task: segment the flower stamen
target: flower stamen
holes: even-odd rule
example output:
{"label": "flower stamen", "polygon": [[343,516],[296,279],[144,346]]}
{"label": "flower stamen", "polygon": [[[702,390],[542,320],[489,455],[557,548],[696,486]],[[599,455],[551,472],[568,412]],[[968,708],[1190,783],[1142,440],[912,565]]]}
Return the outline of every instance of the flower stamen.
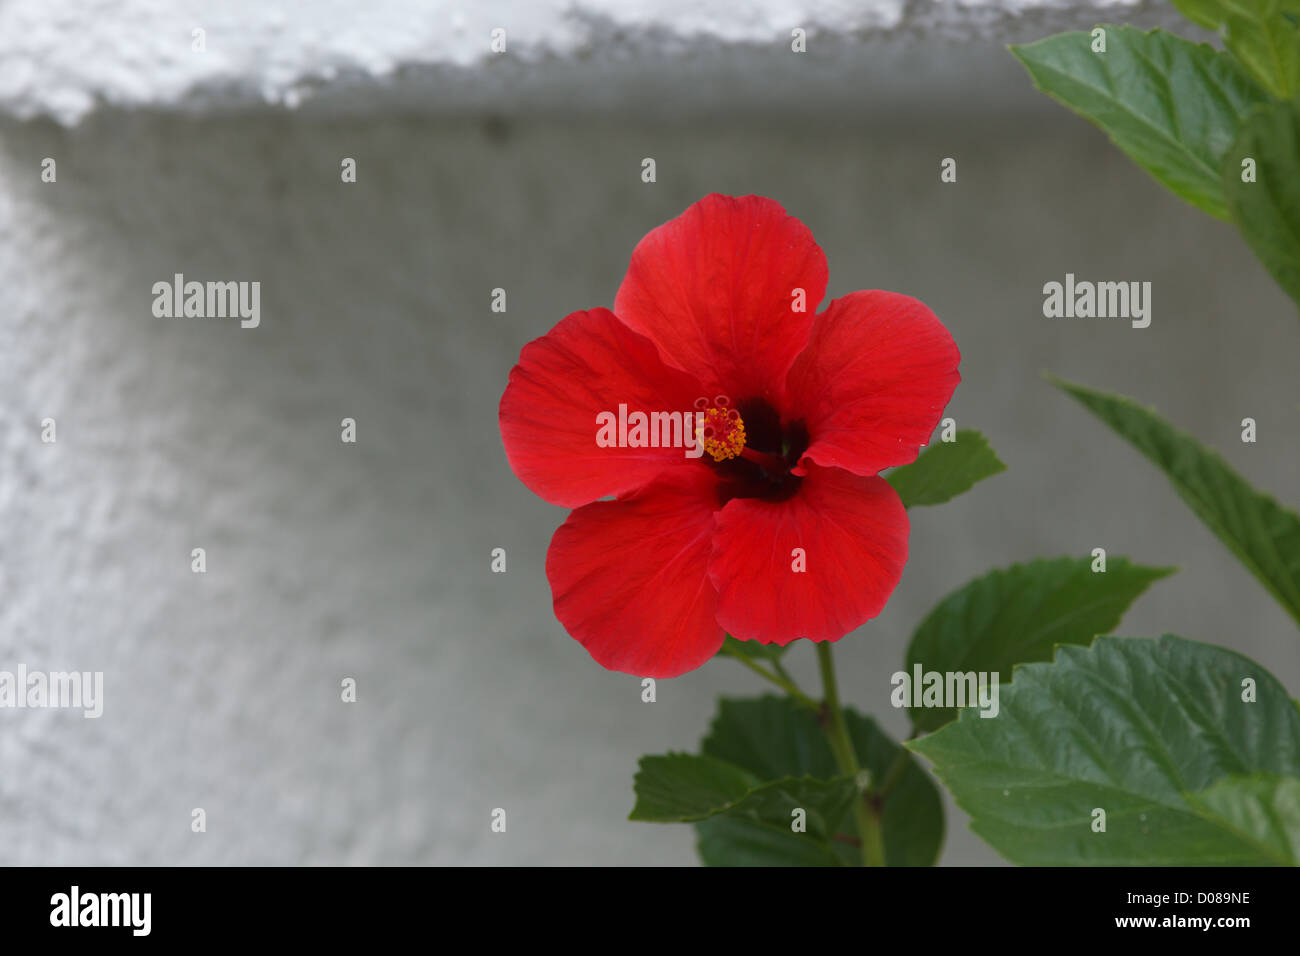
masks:
{"label": "flower stamen", "polygon": [[715,406],[704,410],[696,428],[696,440],[716,463],[740,456],[745,447],[746,437],[744,423],[737,409]]}

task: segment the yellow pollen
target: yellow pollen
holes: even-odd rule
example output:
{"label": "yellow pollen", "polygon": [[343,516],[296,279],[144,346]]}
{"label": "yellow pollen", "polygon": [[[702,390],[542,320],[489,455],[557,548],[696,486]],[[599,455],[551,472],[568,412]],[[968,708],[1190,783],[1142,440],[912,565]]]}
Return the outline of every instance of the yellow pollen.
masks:
{"label": "yellow pollen", "polygon": [[740,455],[745,446],[746,436],[743,419],[735,409],[715,406],[702,413],[702,420],[696,426],[696,440],[717,463]]}

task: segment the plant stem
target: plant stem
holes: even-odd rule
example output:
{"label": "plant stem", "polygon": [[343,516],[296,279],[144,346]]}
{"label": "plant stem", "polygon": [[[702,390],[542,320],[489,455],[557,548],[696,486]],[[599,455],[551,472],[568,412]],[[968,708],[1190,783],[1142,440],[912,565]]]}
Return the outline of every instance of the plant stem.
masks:
{"label": "plant stem", "polygon": [[782,689],[793,699],[802,706],[816,712],[821,710],[821,706],[797,686],[784,671],[779,675],[770,671],[743,655],[726,651],[727,655],[743,664],[764,678]]}
{"label": "plant stem", "polygon": [[793,684],[794,682],[792,677],[784,667],[779,658],[777,659],[773,659],[772,664],[773,670],[784,679],[791,682]]}
{"label": "plant stem", "polygon": [[[831,748],[841,772],[858,783],[858,777],[861,769],[848,731],[839,697],[830,642],[819,642],[817,646],[818,661],[824,688],[823,723]],[[860,794],[853,804],[855,818],[860,837],[863,866],[885,866],[884,846],[879,807],[870,790]]]}
{"label": "plant stem", "polygon": [[875,790],[877,799],[883,804],[900,780],[908,765],[908,753],[905,748],[901,748],[887,772],[883,781]]}

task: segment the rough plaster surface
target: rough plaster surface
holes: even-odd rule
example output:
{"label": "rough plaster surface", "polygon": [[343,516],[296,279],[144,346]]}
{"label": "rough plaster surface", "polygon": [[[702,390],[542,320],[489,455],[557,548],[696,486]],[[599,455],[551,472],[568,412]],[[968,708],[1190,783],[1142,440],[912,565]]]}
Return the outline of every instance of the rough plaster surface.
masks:
{"label": "rough plaster surface", "polygon": [[[598,109],[674,115],[727,109],[856,110],[866,105],[923,103],[941,98],[1001,107],[989,62],[965,45],[972,39],[1012,42],[1105,22],[1179,23],[1170,5],[1152,0],[623,0],[483,0],[472,4],[439,0],[316,0],[312,3],[214,0],[0,0],[0,113],[75,123],[100,108],[243,109],[271,104],[326,113],[370,114],[399,108],[417,111]],[[941,56],[927,55],[917,39],[959,40]],[[794,56],[790,49],[792,28],[808,31],[808,53]],[[491,33],[505,30],[505,53],[492,52]],[[203,30],[203,52],[194,51],[194,30]]]}
{"label": "rough plaster surface", "polygon": [[[723,661],[660,687],[657,704],[641,704],[637,679],[601,671],[553,620],[543,568],[546,543],[564,513],[533,498],[511,475],[499,446],[495,406],[519,347],[573,309],[610,304],[635,240],[709,190],[773,195],[809,224],[830,258],[831,295],[877,285],[922,297],[950,326],[963,352],[963,378],[950,413],[987,434],[1011,469],[954,503],[914,515],[909,569],[884,615],[838,645],[845,696],[901,732],[887,693],[911,629],[945,592],[997,564],[1093,549],[1184,568],[1138,602],[1121,631],[1141,635],[1170,631],[1239,648],[1300,689],[1300,645],[1286,616],[1138,455],[1038,378],[1042,369],[1135,395],[1218,448],[1257,485],[1296,501],[1299,320],[1231,229],[1178,204],[1129,165],[1091,127],[1048,109],[1033,124],[982,116],[963,123],[868,118],[795,130],[760,120],[659,125],[604,119],[489,123],[401,118],[324,122],[280,114],[218,118],[102,114],[72,132],[44,122],[0,129],[0,522],[0,666],[105,671],[105,715],[0,710],[0,863],[665,863],[693,862],[690,830],[627,823],[636,756],[696,745],[718,694],[758,692],[747,671]],[[1152,327],[1042,318],[1041,285],[1065,274],[1153,282]],[[241,331],[234,320],[160,319],[151,315],[151,284],[180,270],[190,277],[262,281],[262,327]],[[944,861],[995,862],[954,812]],[[1237,440],[1243,415],[1261,422],[1257,446]],[[339,157],[358,157],[359,182],[339,183]],[[958,184],[938,182],[942,156],[959,158]],[[640,183],[639,159],[658,157],[659,183]],[[815,682],[811,652],[792,653],[796,674]],[[491,548],[508,549],[509,573],[489,574]],[[58,157],[58,183],[38,181],[43,156]],[[342,417],[357,418],[359,443],[339,443]],[[508,288],[509,313],[488,311],[493,287]],[[208,573],[190,573],[190,548],[207,548]],[[492,808],[508,809],[508,833],[489,832]],[[358,679],[358,703],[339,702],[344,676]],[[190,833],[191,808],[207,810],[208,833]],[[39,441],[44,416],[58,420],[57,444]]]}

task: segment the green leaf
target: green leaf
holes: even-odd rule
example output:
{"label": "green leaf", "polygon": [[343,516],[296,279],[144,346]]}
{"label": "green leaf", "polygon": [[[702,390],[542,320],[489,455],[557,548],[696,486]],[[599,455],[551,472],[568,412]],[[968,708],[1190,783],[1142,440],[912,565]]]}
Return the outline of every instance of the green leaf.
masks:
{"label": "green leaf", "polygon": [[708,757],[677,753],[662,756],[648,755],[641,758],[634,783],[637,800],[629,819],[658,822],[677,822],[701,819],[726,809],[740,801],[760,783],[747,772],[724,761]]}
{"label": "green leaf", "polygon": [[978,482],[1006,470],[1006,466],[1000,461],[982,434],[974,429],[957,430],[954,442],[940,442],[929,447],[911,464],[894,469],[886,478],[899,495],[905,507],[941,504],[968,490]]}
{"label": "green leaf", "polygon": [[755,662],[774,661],[779,661],[791,645],[762,644],[757,641],[742,641],[727,634],[717,656],[728,656],[748,659]]}
{"label": "green leaf", "polygon": [[642,756],[634,784],[637,800],[629,820],[665,823],[700,821],[719,814],[728,814],[793,833],[794,811],[804,810],[804,824],[809,838],[826,842],[849,810],[858,790],[850,779],[787,778],[761,783],[742,769],[718,758],[679,754]]}
{"label": "green leaf", "polygon": [[1199,811],[1222,827],[1233,831],[1250,842],[1280,865],[1300,866],[1300,778],[1262,775],[1229,777],[1192,796],[1189,801]]}
{"label": "green leaf", "polygon": [[769,824],[792,833],[796,810],[802,810],[807,836],[826,843],[833,837],[850,811],[859,791],[855,782],[845,777],[823,780],[807,777],[789,777],[763,784],[752,791],[735,807],[727,811],[728,815],[749,819],[756,823]]}
{"label": "green leaf", "polygon": [[1102,128],[1121,151],[1174,193],[1221,220],[1229,217],[1220,172],[1224,157],[1251,108],[1266,101],[1265,94],[1230,56],[1205,44],[1197,44],[1157,29],[1147,33],[1131,27],[1106,26],[1106,53],[1093,53],[1091,34],[1082,32],[1065,33],[1011,49],[1031,75],[1036,87]]}
{"label": "green leaf", "polygon": [[1300,0],[1173,0],[1175,6],[1189,19],[1206,28],[1223,34],[1225,45],[1270,93],[1280,99],[1290,99],[1300,87]]}
{"label": "green leaf", "polygon": [[[1234,218],[1247,242],[1271,275],[1295,302],[1300,306],[1300,105],[1277,104],[1269,109],[1257,111],[1246,123],[1223,163],[1225,192]],[[1255,159],[1255,182],[1242,182],[1242,163],[1246,158]]]}
{"label": "green leaf", "polygon": [[[915,671],[948,673],[997,672],[1001,683],[1011,680],[1013,665],[1050,660],[1057,644],[1087,645],[1098,635],[1115,629],[1128,607],[1155,581],[1172,573],[1174,568],[1135,565],[1123,558],[1108,559],[1106,572],[1093,572],[1091,558],[1066,558],[1039,560],[989,572],[947,596],[921,623],[910,642],[906,658],[907,676],[915,684]],[[955,708],[909,708],[915,730],[922,732],[934,730],[958,716]]]}
{"label": "green leaf", "polygon": [[1255,490],[1216,453],[1125,397],[1104,393],[1058,379],[1051,379],[1056,386],[1066,391],[1135,446],[1167,475],[1179,495],[1300,624],[1300,517],[1279,505],[1274,499]]}
{"label": "green leaf", "polygon": [[765,826],[747,818],[723,815],[696,824],[698,853],[705,864],[712,866],[838,866],[846,864],[826,843],[810,839],[807,835],[792,832],[789,827]]}
{"label": "green leaf", "polygon": [[[702,749],[705,754],[738,767],[761,779],[814,777],[835,778],[839,772],[823,731],[816,718],[784,697],[766,696],[752,699],[723,699]],[[880,730],[873,720],[848,710],[845,718],[860,761],[877,785],[883,782],[897,759],[903,761],[894,786],[886,796],[882,814],[886,859],[890,865],[930,866],[937,860],[944,829],[942,801],[932,779],[904,749]],[[728,815],[696,824],[701,858],[707,865],[816,865],[806,849],[796,856],[791,842],[760,832],[752,822]],[[838,829],[842,839],[832,841],[826,850],[832,860],[856,864],[860,853],[850,841],[858,839],[853,814],[846,813]]]}
{"label": "green leaf", "polygon": [[[1283,687],[1261,665],[1229,650],[1168,635],[1158,639],[1102,637],[1089,648],[1060,647],[1054,662],[1018,666],[1012,684],[1001,690],[999,716],[987,719],[970,709],[938,732],[908,745],[932,761],[937,774],[972,820],[971,827],[1009,861],[1036,865],[1262,865],[1277,861],[1227,818],[1206,815],[1207,805],[1225,814],[1224,800],[1195,795],[1234,775],[1300,775],[1300,716]],[[1096,809],[1105,811],[1105,832],[1093,831]],[[1245,678],[1255,680],[1254,700],[1243,700]]]}
{"label": "green leaf", "polygon": [[740,767],[759,779],[805,776],[829,778],[840,774],[824,733],[815,716],[799,710],[787,698],[771,695],[742,699],[724,698],[719,701],[718,711],[701,746],[702,753]]}

